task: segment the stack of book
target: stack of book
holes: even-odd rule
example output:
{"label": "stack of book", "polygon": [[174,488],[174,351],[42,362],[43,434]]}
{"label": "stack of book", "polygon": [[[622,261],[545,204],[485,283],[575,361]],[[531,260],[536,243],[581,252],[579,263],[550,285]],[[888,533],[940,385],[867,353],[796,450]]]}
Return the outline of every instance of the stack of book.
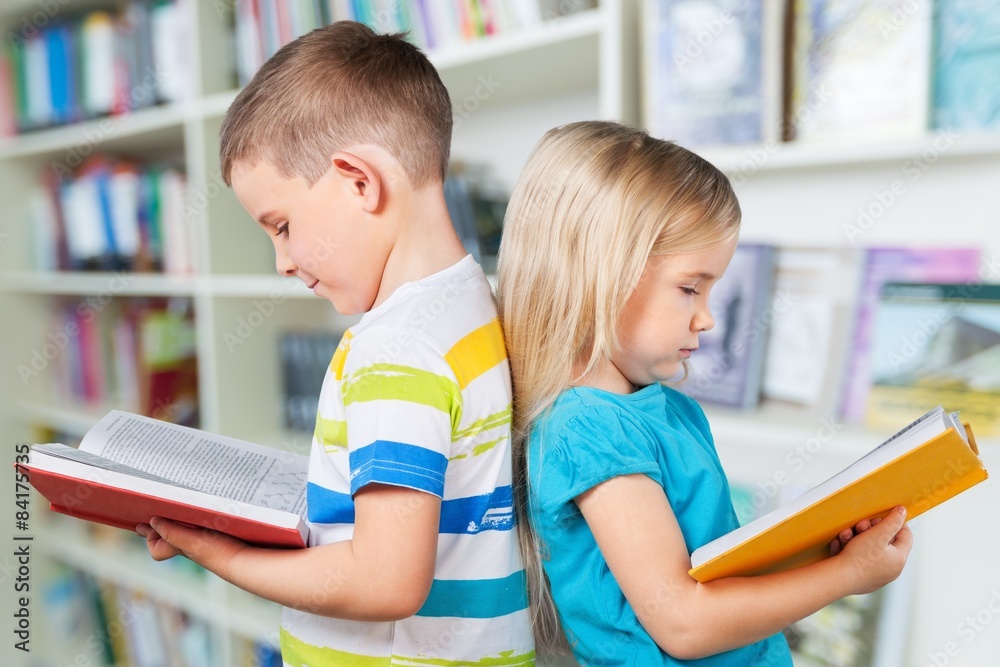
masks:
{"label": "stack of book", "polygon": [[38,28],[27,20],[8,34],[6,51],[0,58],[0,129],[20,132],[80,121],[85,119],[123,113],[155,104],[179,101],[190,95],[190,50],[186,45],[192,35],[189,5],[179,0],[133,0],[117,13],[99,10],[69,18],[60,15]]}
{"label": "stack of book", "polygon": [[31,199],[32,228],[35,244],[36,267],[40,270],[102,270],[161,271],[172,274],[187,274],[192,272],[191,223],[186,212],[186,178],[183,172],[172,166],[144,165],[103,156],[88,158],[76,171],[47,169]]}

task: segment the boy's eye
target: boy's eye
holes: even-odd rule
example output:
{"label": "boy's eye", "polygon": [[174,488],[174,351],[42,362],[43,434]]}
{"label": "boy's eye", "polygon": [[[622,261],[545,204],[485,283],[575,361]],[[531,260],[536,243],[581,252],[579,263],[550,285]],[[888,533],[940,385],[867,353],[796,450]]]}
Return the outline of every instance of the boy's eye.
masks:
{"label": "boy's eye", "polygon": [[683,286],[680,288],[685,294],[690,295],[698,295],[701,293],[696,290],[696,289],[688,287],[683,287]]}
{"label": "boy's eye", "polygon": [[276,237],[285,234],[287,237],[288,231],[289,226],[287,222],[277,225]]}

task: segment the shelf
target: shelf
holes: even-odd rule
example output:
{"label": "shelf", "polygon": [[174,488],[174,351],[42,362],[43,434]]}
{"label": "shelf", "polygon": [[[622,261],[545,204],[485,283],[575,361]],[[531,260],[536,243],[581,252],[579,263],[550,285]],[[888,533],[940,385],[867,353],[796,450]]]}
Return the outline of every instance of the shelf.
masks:
{"label": "shelf", "polygon": [[428,57],[437,69],[442,72],[488,61],[492,65],[495,60],[548,46],[553,46],[586,37],[596,37],[600,33],[604,16],[602,9],[592,9],[583,11],[564,17],[551,20],[538,25],[506,34],[484,37],[471,41],[459,43],[437,51],[428,52]]}
{"label": "shelf", "polygon": [[213,296],[226,297],[259,298],[318,298],[299,278],[288,278],[274,275],[234,274],[223,276],[216,275],[205,279],[204,286],[205,291]]}
{"label": "shelf", "polygon": [[960,135],[939,131],[925,137],[906,141],[878,142],[860,144],[840,143],[777,143],[754,145],[697,148],[693,149],[726,173],[742,173],[745,177],[758,172],[787,170],[803,168],[822,168],[856,165],[914,161],[915,165],[936,163],[939,159],[955,159],[1000,157],[1000,133]]}
{"label": "shelf", "polygon": [[3,274],[2,291],[29,294],[113,296],[193,296],[197,290],[198,282],[195,277],[148,273],[108,272],[18,272]]}
{"label": "shelf", "polygon": [[94,426],[111,408],[97,408],[75,407],[71,408],[54,405],[42,405],[26,401],[18,401],[8,406],[12,417],[16,417],[19,421],[32,422],[42,424],[57,431],[77,436],[82,438],[90,428]]}
{"label": "shelf", "polygon": [[[583,11],[508,34],[484,37],[451,45],[438,51],[428,52],[428,57],[439,72],[450,93],[452,103],[458,115],[478,110],[480,104],[495,104],[514,99],[531,98],[540,95],[550,95],[597,86],[598,41],[605,21],[605,10],[600,8]],[[206,97],[199,102],[196,114],[204,118],[223,117],[239,91],[228,91]],[[473,97],[476,110],[462,106]],[[538,63],[545,63],[545,68],[539,68]]]}
{"label": "shelf", "polygon": [[174,104],[146,108],[119,115],[93,119],[77,123],[29,132],[0,140],[0,160],[40,156],[61,152],[75,152],[81,159],[93,153],[95,146],[109,144],[118,150],[141,147],[144,152],[179,143],[182,138],[183,125],[196,107],[191,104]]}
{"label": "shelf", "polygon": [[206,594],[206,588],[213,583],[214,575],[206,573],[203,577],[177,570],[169,565],[153,561],[145,552],[120,546],[100,547],[81,531],[79,536],[68,535],[68,531],[43,528],[36,531],[34,541],[42,554],[77,569],[125,588],[143,592],[156,601],[181,609],[192,616],[211,624],[221,626],[228,631],[253,640],[273,642],[278,621],[276,610],[259,605],[229,606]]}

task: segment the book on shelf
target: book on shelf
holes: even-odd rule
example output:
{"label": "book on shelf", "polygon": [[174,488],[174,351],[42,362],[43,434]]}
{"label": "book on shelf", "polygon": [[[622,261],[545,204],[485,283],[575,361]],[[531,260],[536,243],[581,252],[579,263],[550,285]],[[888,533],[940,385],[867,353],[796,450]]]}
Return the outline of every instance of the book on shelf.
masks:
{"label": "book on shelf", "polygon": [[238,78],[245,84],[263,63],[281,47],[296,38],[322,26],[341,20],[350,20],[366,24],[378,33],[407,33],[407,39],[425,51],[436,51],[487,36],[510,33],[537,25],[543,21],[594,7],[593,0],[554,1],[546,0],[379,0],[362,2],[355,0],[301,0],[297,2],[280,2],[276,0],[249,0],[234,4]]}
{"label": "book on shelf", "polygon": [[762,394],[765,399],[793,406],[798,410],[824,415],[834,414],[839,396],[838,380],[846,360],[848,334],[851,328],[863,252],[850,248],[779,247],[776,251],[774,289],[762,387]]}
{"label": "book on shelf", "polygon": [[868,423],[875,428],[883,428],[887,422],[906,413],[924,409],[939,402],[958,410],[976,423],[981,435],[1000,435],[1000,285],[975,282],[956,284],[887,283],[882,289],[873,335],[870,370],[871,386],[868,403]]}
{"label": "book on shelf", "polygon": [[713,288],[711,307],[715,327],[699,337],[699,351],[687,361],[687,375],[685,381],[677,386],[678,390],[696,399],[741,408],[757,406],[760,392],[769,318],[767,313],[772,304],[773,247],[769,245],[740,243],[725,273]]}
{"label": "book on shelf", "polygon": [[11,75],[0,78],[6,89],[2,96],[9,98],[15,128],[21,132],[72,123],[91,118],[124,113],[155,104],[179,101],[190,97],[190,50],[182,46],[192,33],[191,18],[192,6],[184,0],[131,0],[119,13],[98,9],[66,18],[61,16],[37,26],[25,20],[19,30],[9,31],[7,50],[0,56]]}
{"label": "book on shelf", "polygon": [[343,334],[322,332],[285,332],[280,337],[279,344],[282,367],[282,377],[285,424],[290,430],[312,433],[316,426],[316,413],[324,378],[334,353]]}
{"label": "book on shelf", "polygon": [[643,7],[644,123],[651,133],[688,146],[761,142],[778,139],[780,134],[781,33],[784,20],[784,2],[777,0],[687,2],[678,0],[645,0]]}
{"label": "book on shelf", "polygon": [[852,527],[860,520],[885,515],[896,506],[905,505],[908,521],[988,478],[970,426],[959,421],[957,412],[947,412],[939,406],[908,425],[837,474],[775,510],[695,550],[691,556],[691,576],[701,582],[732,576],[748,576],[785,570],[821,560],[828,554],[829,543],[841,531]]}
{"label": "book on shelf", "polygon": [[786,83],[785,139],[834,142],[844,140],[852,141],[902,139],[924,136],[929,122],[930,66],[932,43],[932,21],[931,2],[913,2],[904,8],[895,0],[850,0],[843,2],[828,0],[794,0],[787,70],[789,79]]}
{"label": "book on shelf", "polygon": [[865,421],[870,385],[870,353],[876,314],[882,286],[889,282],[908,281],[926,283],[972,282],[977,280],[980,263],[980,250],[972,248],[887,247],[866,249],[861,276],[852,332],[849,338],[851,351],[846,364],[840,404],[840,414],[845,421],[857,423]]}
{"label": "book on shelf", "polygon": [[992,130],[1000,129],[1000,0],[965,0],[957,2],[934,2],[935,20],[935,43],[933,68],[933,101],[934,127],[963,131]]}
{"label": "book on shelf", "polygon": [[125,412],[111,411],[87,432],[78,449],[55,443],[33,445],[27,464],[17,463],[18,471],[26,474],[30,484],[50,502],[51,511],[128,530],[157,516],[226,533],[255,544],[278,547],[305,547],[309,531],[304,516],[308,457]]}
{"label": "book on shelf", "polygon": [[158,165],[143,165],[127,160],[98,155],[89,158],[73,172],[63,167],[45,170],[32,194],[30,208],[36,265],[39,271],[72,270],[99,270],[160,271],[175,275],[189,275],[193,269],[190,221],[185,219],[186,193],[186,176],[177,167]]}

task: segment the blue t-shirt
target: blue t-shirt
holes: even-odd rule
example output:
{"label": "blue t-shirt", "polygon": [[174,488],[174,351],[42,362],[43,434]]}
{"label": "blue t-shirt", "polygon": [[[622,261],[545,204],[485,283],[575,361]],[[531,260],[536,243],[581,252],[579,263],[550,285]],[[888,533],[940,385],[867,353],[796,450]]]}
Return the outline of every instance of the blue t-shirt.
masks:
{"label": "blue t-shirt", "polygon": [[543,547],[543,563],[563,625],[580,665],[648,667],[654,665],[744,666],[791,666],[788,644],[780,633],[749,646],[695,661],[676,660],[661,650],[642,626],[611,573],[588,526],[573,499],[602,482],[620,475],[645,474],[662,486],[679,523],[689,552],[739,526],[731,501],[729,487],[714,446],[707,420],[696,402],[673,389],[655,384],[625,396],[583,386],[562,392],[550,410],[536,422],[528,441],[529,512]]}

